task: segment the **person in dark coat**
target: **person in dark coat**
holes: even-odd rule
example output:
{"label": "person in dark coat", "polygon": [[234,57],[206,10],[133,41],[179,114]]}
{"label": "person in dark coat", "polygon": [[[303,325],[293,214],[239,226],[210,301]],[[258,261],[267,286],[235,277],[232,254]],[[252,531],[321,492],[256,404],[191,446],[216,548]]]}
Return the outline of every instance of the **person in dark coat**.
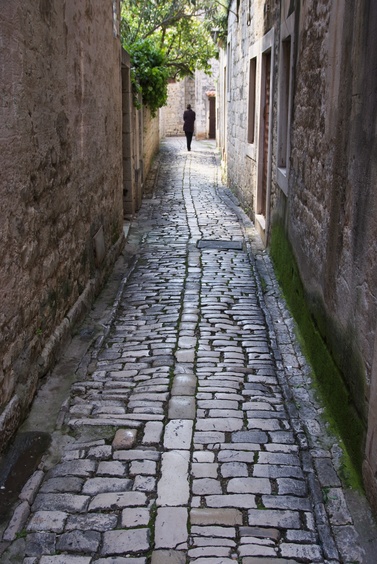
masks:
{"label": "person in dark coat", "polygon": [[195,123],[196,116],[195,112],[191,109],[191,105],[189,103],[187,106],[187,110],[184,111],[183,116],[184,126],[183,124],[183,129],[185,133],[187,142],[187,150],[191,152],[191,144],[194,131],[194,121]]}

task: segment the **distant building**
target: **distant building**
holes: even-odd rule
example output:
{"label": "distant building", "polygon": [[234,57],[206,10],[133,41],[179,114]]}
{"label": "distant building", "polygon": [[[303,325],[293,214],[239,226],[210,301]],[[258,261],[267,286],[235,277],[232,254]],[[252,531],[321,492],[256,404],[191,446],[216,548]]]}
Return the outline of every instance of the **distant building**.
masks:
{"label": "distant building", "polygon": [[167,105],[160,110],[161,116],[160,122],[161,132],[163,136],[177,136],[184,135],[183,130],[183,113],[186,108],[187,104],[191,104],[192,108],[196,112],[195,133],[195,137],[198,139],[216,138],[216,87],[218,76],[218,61],[212,60],[212,74],[208,75],[201,71],[196,71],[194,77],[187,77],[180,81],[172,81],[168,86],[168,100]]}

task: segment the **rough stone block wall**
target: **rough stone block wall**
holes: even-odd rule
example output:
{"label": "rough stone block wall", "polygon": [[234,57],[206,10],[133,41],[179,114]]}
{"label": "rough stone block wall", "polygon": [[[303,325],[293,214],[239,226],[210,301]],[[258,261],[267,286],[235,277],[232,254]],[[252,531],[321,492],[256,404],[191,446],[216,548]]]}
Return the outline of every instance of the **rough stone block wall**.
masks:
{"label": "rough stone block wall", "polygon": [[322,0],[301,5],[300,27],[297,31],[297,60],[293,118],[291,128],[291,162],[288,199],[289,214],[288,231],[311,308],[321,333],[343,375],[353,405],[365,427],[367,439],[364,464],[364,481],[369,495],[377,511],[377,442],[376,438],[377,378],[376,362],[377,274],[377,194],[375,188],[377,181],[377,138],[376,134],[377,80],[370,54],[376,51],[377,5],[371,1],[364,2],[363,9],[350,9],[341,1]]}
{"label": "rough stone block wall", "polygon": [[38,378],[46,373],[58,354],[59,345],[73,323],[96,292],[119,247],[122,233],[122,170],[120,45],[112,2],[91,3],[86,0],[67,2],[56,0],[27,3],[14,0],[2,3],[0,24],[1,54],[0,156],[2,216],[0,246],[0,277],[1,299],[0,334],[0,448],[6,443],[24,416],[38,384]]}
{"label": "rough stone block wall", "polygon": [[372,2],[366,2],[365,10],[346,10],[342,2],[328,2],[324,0],[302,10],[302,27],[299,44],[292,152],[292,167],[290,183],[291,236],[305,283],[324,318],[321,326],[344,372],[352,396],[361,416],[366,420],[368,391],[374,352],[374,338],[376,327],[377,249],[375,244],[377,231],[377,205],[376,190],[377,172],[373,164],[377,162],[376,121],[376,105],[377,79],[368,55],[376,46],[376,37],[372,27],[377,21],[377,6]]}
{"label": "rough stone block wall", "polygon": [[144,177],[143,181],[145,181],[147,177],[152,164],[153,160],[159,149],[160,138],[159,123],[159,116],[157,113],[156,117],[152,117],[150,111],[146,108],[143,109],[143,121],[144,125],[143,134],[143,149],[144,154],[143,159],[144,171],[143,175]]}
{"label": "rough stone block wall", "polygon": [[186,107],[185,90],[185,80],[181,81],[173,82],[168,85],[168,100],[167,105],[162,109],[163,113],[163,117],[162,121],[164,125],[164,135],[169,136],[179,136],[184,135],[183,130],[183,113]]}

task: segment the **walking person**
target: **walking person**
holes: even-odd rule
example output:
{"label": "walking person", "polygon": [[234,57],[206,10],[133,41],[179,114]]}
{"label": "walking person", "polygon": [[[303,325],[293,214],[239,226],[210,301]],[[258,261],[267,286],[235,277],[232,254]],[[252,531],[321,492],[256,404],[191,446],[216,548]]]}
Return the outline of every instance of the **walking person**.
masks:
{"label": "walking person", "polygon": [[191,152],[191,144],[194,131],[194,124],[196,117],[195,112],[191,109],[191,105],[189,103],[187,106],[187,110],[184,111],[183,116],[184,125],[183,126],[183,130],[184,130],[187,142],[187,150]]}

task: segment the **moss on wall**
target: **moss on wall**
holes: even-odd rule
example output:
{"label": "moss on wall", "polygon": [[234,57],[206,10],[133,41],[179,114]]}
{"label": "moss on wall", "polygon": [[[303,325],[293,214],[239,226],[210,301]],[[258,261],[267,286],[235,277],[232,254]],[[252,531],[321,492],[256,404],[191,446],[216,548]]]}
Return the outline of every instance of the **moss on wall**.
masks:
{"label": "moss on wall", "polygon": [[350,458],[359,476],[361,476],[361,469],[365,436],[365,428],[362,419],[355,408],[355,403],[346,385],[345,380],[322,336],[309,305],[312,301],[308,297],[303,286],[296,261],[291,246],[284,229],[280,223],[275,223],[272,228],[271,235],[270,254],[273,261],[277,277],[282,289],[288,306],[297,324],[298,334],[304,354],[311,366],[326,409],[327,415],[338,431],[344,443]]}

